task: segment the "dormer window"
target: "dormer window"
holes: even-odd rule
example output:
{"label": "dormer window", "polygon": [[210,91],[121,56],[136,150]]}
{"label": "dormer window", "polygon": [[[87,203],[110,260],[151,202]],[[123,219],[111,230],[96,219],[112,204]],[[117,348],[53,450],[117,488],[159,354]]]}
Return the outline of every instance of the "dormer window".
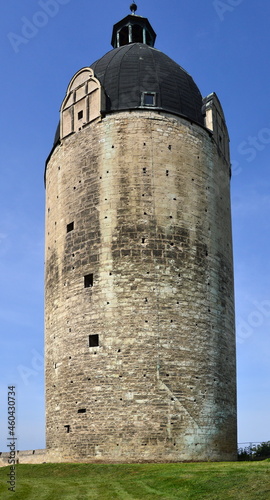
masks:
{"label": "dormer window", "polygon": [[156,106],[156,93],[154,92],[143,92],[142,95],[142,105],[145,106]]}
{"label": "dormer window", "polygon": [[61,107],[60,134],[60,140],[71,134],[78,132],[85,126],[100,117],[101,110],[103,107],[103,98],[105,101],[105,94],[101,87],[99,80],[95,78],[93,70],[87,66],[77,72],[72,79],[68,87],[66,95]]}

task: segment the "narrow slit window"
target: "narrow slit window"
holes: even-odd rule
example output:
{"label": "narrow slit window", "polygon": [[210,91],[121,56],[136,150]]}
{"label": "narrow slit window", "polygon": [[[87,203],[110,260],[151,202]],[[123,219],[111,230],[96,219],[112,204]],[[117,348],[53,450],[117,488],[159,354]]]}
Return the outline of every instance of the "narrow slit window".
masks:
{"label": "narrow slit window", "polygon": [[81,120],[83,117],[83,110],[82,110],[78,112],[78,120]]}
{"label": "narrow slit window", "polygon": [[70,425],[64,425],[64,429],[65,428],[67,433],[70,433]]}
{"label": "narrow slit window", "polygon": [[71,232],[72,230],[73,232],[74,226],[74,222],[70,222],[72,223],[67,224],[67,233]]}
{"label": "narrow slit window", "polygon": [[84,287],[87,288],[92,287],[93,285],[93,274],[91,274],[93,273],[89,274],[85,276],[84,277]]}
{"label": "narrow slit window", "polygon": [[93,335],[89,335],[89,347],[98,347],[99,345],[99,335],[97,334],[91,334]]}
{"label": "narrow slit window", "polygon": [[79,408],[78,413],[86,413],[86,409],[80,409]]}

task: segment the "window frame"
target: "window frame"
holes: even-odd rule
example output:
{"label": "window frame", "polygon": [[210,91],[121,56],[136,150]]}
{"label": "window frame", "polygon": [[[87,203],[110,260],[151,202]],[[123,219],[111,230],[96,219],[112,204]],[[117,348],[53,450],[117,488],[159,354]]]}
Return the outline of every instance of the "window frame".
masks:
{"label": "window frame", "polygon": [[[157,98],[157,94],[156,92],[144,91],[146,92],[142,92],[141,103],[142,106],[147,107],[156,107]],[[146,96],[150,96],[153,97],[153,104],[147,103],[145,101]]]}

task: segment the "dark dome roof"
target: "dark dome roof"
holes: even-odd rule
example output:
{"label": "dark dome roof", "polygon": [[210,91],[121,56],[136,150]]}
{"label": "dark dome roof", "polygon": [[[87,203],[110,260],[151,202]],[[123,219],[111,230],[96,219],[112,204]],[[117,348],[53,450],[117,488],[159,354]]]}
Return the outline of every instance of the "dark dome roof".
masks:
{"label": "dark dome roof", "polygon": [[115,111],[127,109],[145,108],[142,98],[143,93],[154,93],[156,97],[155,107],[162,110],[171,112],[175,114],[184,116],[191,120],[204,125],[202,111],[202,97],[198,88],[189,74],[168,56],[154,48],[142,43],[133,43],[116,48],[91,65],[91,67],[104,88],[107,98],[106,111]]}

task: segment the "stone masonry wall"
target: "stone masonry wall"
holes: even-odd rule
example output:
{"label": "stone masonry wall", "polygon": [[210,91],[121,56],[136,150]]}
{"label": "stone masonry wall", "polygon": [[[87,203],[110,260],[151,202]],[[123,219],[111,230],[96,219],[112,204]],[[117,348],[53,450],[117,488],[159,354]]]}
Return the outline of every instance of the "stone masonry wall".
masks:
{"label": "stone masonry wall", "polygon": [[141,110],[111,114],[63,140],[53,153],[47,166],[46,183],[46,378],[47,448],[75,458],[109,461],[135,461],[230,460],[236,458],[235,344],[229,165],[206,129],[174,115]]}

